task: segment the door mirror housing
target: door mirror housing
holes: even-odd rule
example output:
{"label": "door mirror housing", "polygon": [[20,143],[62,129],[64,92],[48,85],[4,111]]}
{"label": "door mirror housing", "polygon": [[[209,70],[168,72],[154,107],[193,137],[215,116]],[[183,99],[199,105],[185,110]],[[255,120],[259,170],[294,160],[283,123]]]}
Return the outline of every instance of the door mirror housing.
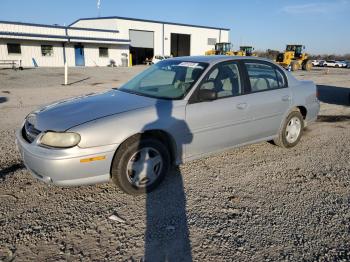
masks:
{"label": "door mirror housing", "polygon": [[199,92],[198,97],[200,102],[201,101],[212,101],[217,99],[217,94],[214,90],[206,89],[200,89]]}

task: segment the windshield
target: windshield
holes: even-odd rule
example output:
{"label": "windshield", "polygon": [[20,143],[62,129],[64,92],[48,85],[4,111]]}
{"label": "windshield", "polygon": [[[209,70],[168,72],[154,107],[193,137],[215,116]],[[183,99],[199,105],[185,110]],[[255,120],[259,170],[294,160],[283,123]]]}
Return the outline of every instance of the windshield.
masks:
{"label": "windshield", "polygon": [[288,51],[293,51],[297,53],[297,54],[301,54],[302,52],[302,48],[303,50],[302,46],[296,45],[298,46],[292,45],[288,45],[286,49]]}
{"label": "windshield", "polygon": [[164,60],[152,66],[122,86],[117,90],[119,90],[144,96],[167,99],[179,99],[183,98],[202,74],[208,65],[205,63],[188,62],[176,60]]}
{"label": "windshield", "polygon": [[302,52],[302,47],[301,46],[297,46],[295,52],[297,54],[301,54]]}
{"label": "windshield", "polygon": [[246,52],[247,54],[251,54],[253,50],[253,47],[243,46],[239,48],[241,49],[239,50]]}

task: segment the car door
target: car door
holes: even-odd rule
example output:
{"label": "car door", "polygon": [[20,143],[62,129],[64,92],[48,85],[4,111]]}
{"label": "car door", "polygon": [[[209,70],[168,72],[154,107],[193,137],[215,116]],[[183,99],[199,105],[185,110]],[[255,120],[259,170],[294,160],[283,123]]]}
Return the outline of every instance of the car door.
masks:
{"label": "car door", "polygon": [[253,131],[249,133],[250,137],[247,138],[251,141],[260,140],[266,138],[272,137],[276,135],[286,114],[290,107],[291,101],[291,95],[290,88],[288,88],[287,78],[284,72],[272,63],[259,60],[246,60],[244,63],[249,84],[247,94],[248,107],[246,112],[247,118],[251,119],[248,128]]}
{"label": "car door", "polygon": [[237,62],[231,61],[218,64],[212,68],[199,86],[197,90],[204,89],[214,90],[217,95],[217,99],[210,101],[201,101],[196,98],[196,91],[191,98],[189,103],[186,107],[186,121],[193,135],[192,143],[185,146],[185,158],[193,158],[196,156],[216,151],[246,142],[247,133],[251,132],[246,128],[249,124],[249,117],[247,113],[247,105],[246,96],[244,96],[244,78],[240,69],[241,65]]}

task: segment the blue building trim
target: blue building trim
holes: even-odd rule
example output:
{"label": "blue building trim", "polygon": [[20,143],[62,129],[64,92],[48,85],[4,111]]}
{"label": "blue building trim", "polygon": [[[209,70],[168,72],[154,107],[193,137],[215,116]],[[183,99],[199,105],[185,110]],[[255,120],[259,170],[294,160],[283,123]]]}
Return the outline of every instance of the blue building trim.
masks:
{"label": "blue building trim", "polygon": [[231,30],[227,28],[213,27],[207,26],[195,25],[180,23],[169,22],[153,20],[144,19],[132,18],[116,16],[108,16],[108,17],[82,18],[75,21],[68,26],[71,26],[78,22],[82,20],[91,20],[110,19],[118,19],[134,21],[148,22],[155,23],[172,25],[185,26],[201,28],[210,29],[222,30],[226,31],[230,31]]}

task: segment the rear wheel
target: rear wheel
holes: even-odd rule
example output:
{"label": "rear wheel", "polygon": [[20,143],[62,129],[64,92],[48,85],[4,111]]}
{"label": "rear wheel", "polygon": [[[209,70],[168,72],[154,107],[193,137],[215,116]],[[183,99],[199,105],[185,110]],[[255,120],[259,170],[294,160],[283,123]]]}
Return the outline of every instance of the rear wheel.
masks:
{"label": "rear wheel", "polygon": [[304,122],[303,117],[300,112],[300,111],[296,109],[289,114],[280,130],[277,138],[273,140],[274,144],[284,148],[290,148],[296,146],[300,140],[303,132],[304,126]]}
{"label": "rear wheel", "polygon": [[113,160],[111,174],[112,172],[112,181],[122,189],[126,194],[137,195],[150,192],[156,188],[162,181],[169,170],[170,166],[170,155],[168,149],[159,140],[152,138],[141,139],[133,139],[124,143],[118,150]]}
{"label": "rear wheel", "polygon": [[309,60],[307,60],[303,62],[302,69],[306,71],[310,71],[311,70],[313,66],[311,61]]}

